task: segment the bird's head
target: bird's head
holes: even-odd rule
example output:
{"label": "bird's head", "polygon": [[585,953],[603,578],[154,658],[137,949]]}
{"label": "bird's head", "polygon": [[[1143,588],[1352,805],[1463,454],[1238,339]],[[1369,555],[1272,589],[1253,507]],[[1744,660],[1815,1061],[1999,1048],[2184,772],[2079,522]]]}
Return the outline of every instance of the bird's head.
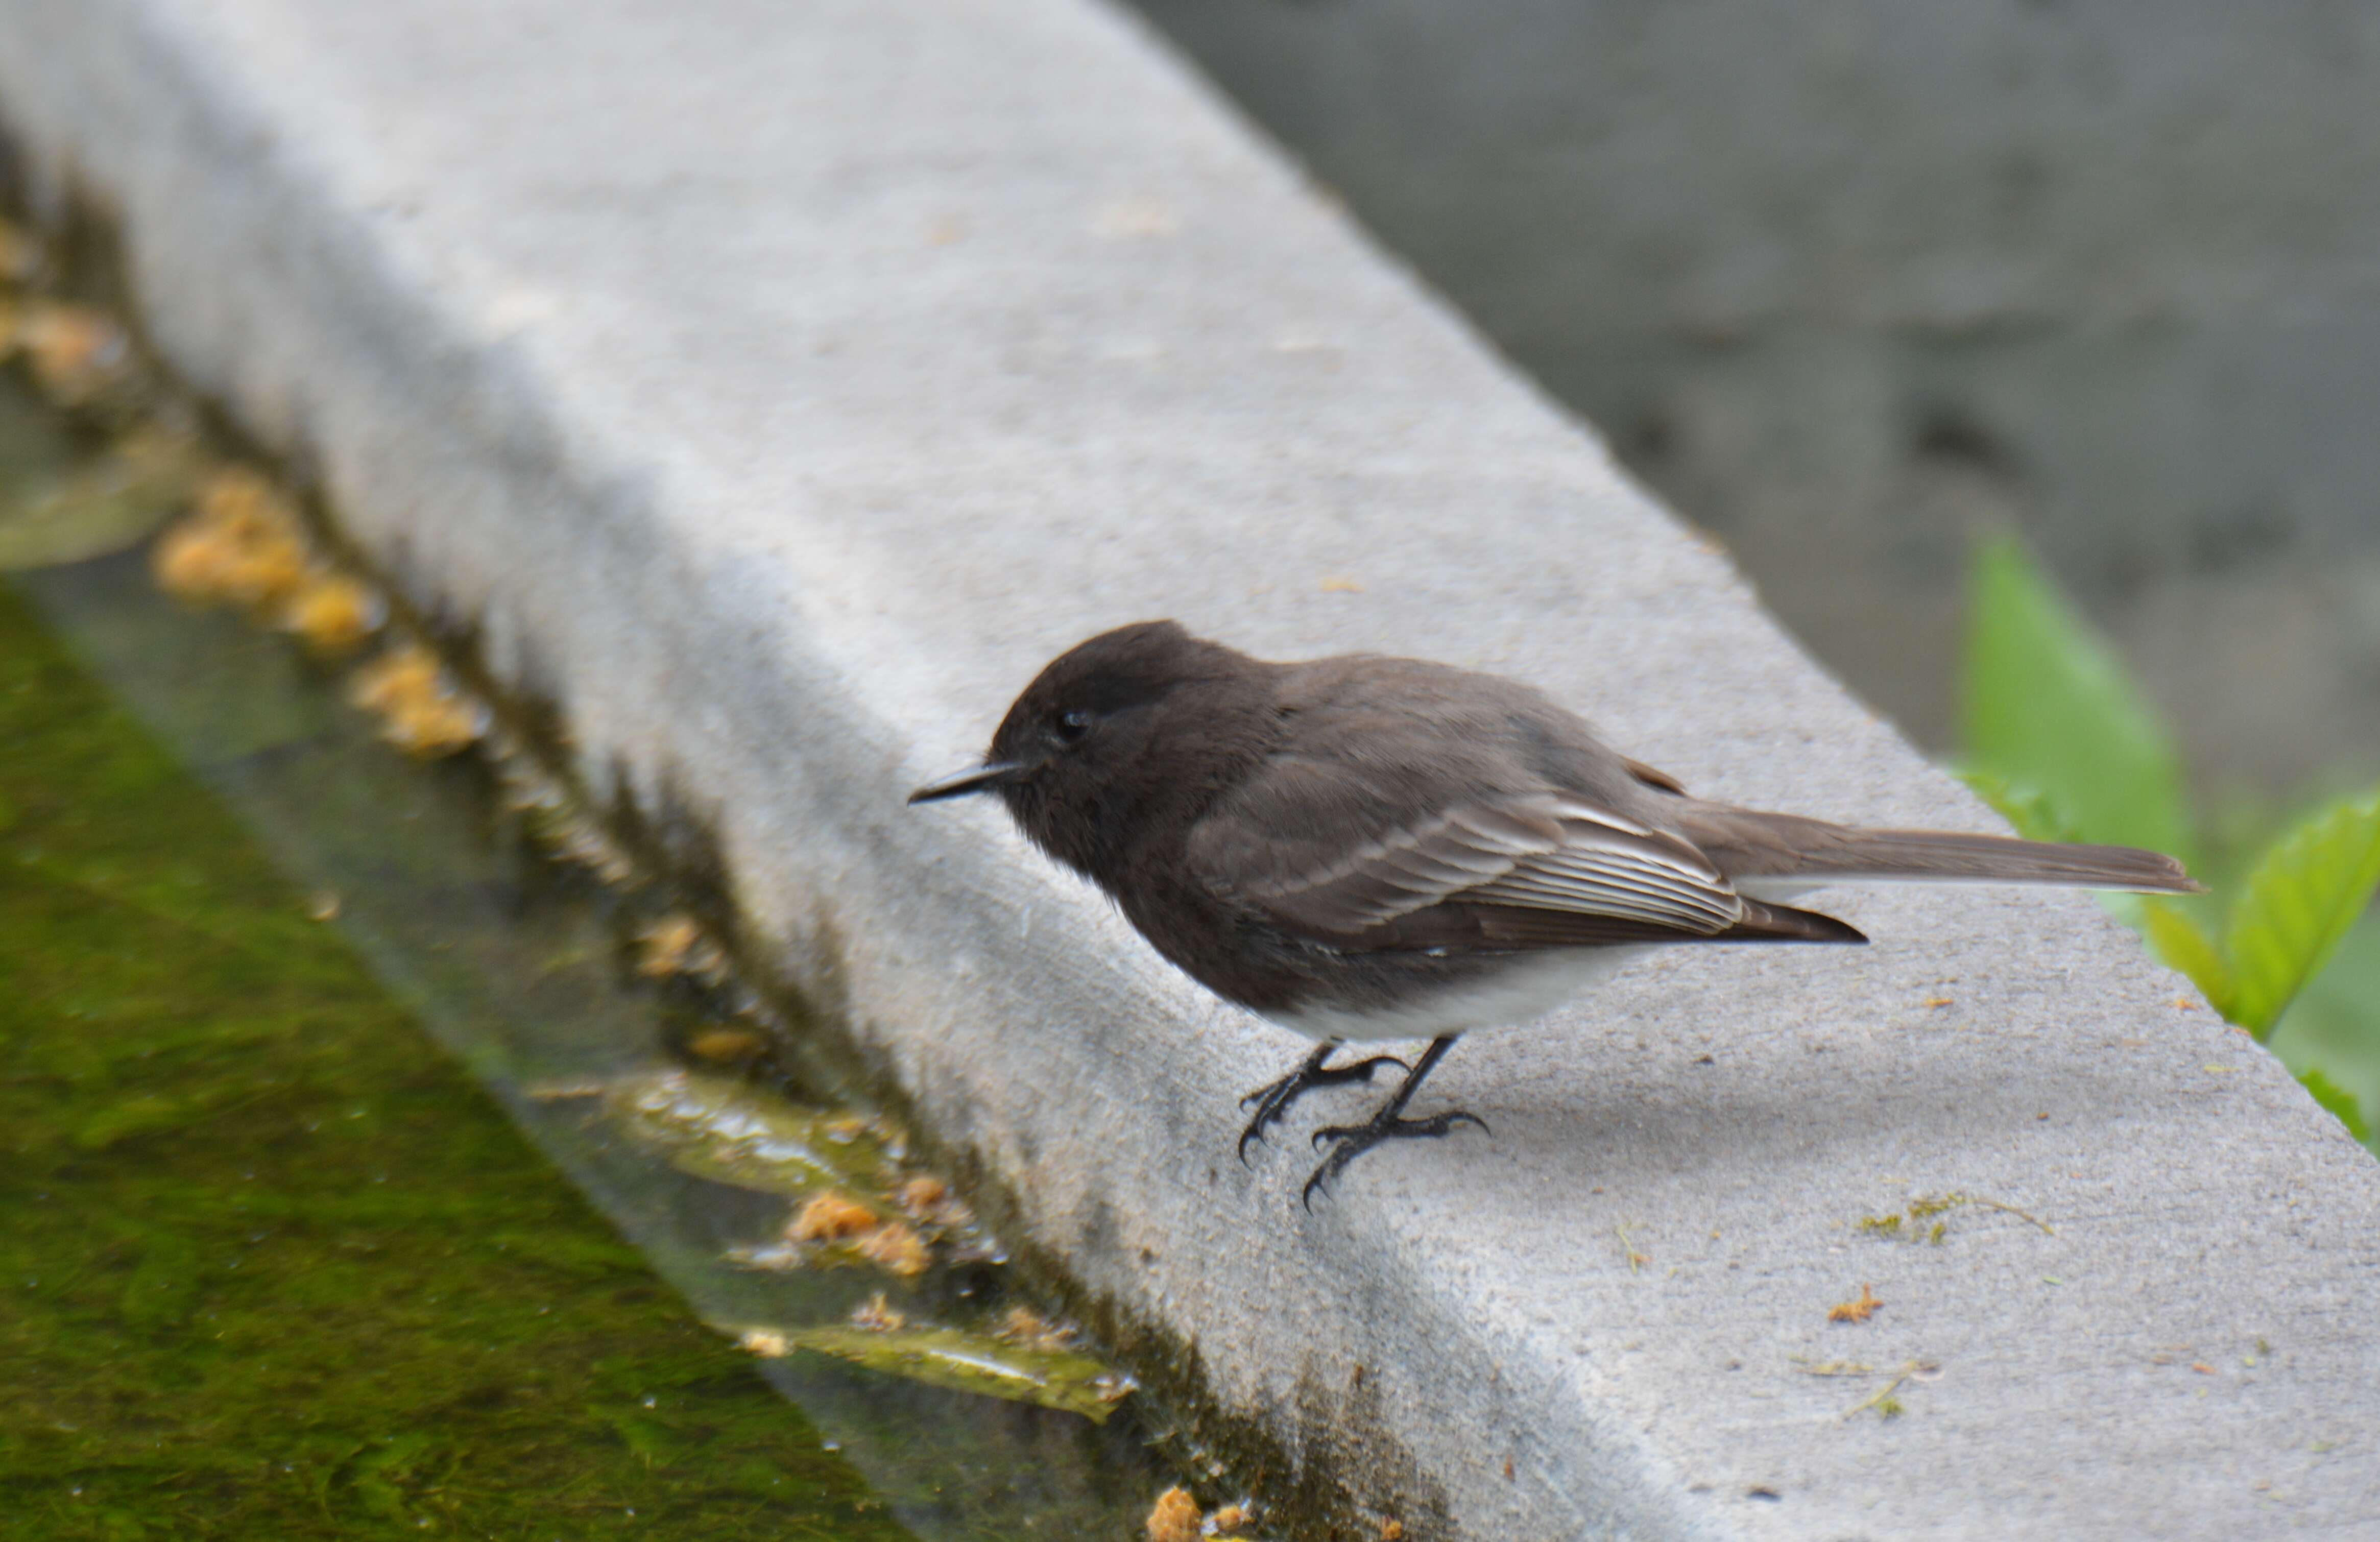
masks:
{"label": "bird's head", "polygon": [[1129,832],[1167,829],[1169,811],[1196,811],[1266,751],[1272,733],[1270,666],[1220,644],[1195,637],[1173,621],[1136,623],[1089,637],[1047,664],[1009,708],[981,764],[918,789],[907,798],[912,805],[981,792],[997,792],[1027,838],[1057,859],[1097,879],[1123,855]]}

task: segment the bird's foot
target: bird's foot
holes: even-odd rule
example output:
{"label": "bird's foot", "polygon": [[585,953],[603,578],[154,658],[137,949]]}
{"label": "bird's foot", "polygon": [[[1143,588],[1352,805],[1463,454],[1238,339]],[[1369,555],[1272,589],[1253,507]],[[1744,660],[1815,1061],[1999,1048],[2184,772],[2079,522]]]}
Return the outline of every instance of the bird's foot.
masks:
{"label": "bird's foot", "polygon": [[1376,1056],[1338,1067],[1326,1066],[1325,1060],[1340,1046],[1334,1042],[1322,1045],[1289,1075],[1242,1098],[1240,1106],[1256,1110],[1238,1142],[1240,1159],[1245,1163],[1247,1147],[1252,1143],[1262,1144],[1266,1129],[1281,1122],[1294,1102],[1305,1093],[1318,1087],[1359,1081],[1368,1083],[1377,1068],[1388,1064],[1410,1071],[1406,1062],[1392,1056]]}
{"label": "bird's foot", "polygon": [[1318,1192],[1327,1192],[1330,1184],[1358,1157],[1387,1140],[1439,1137],[1466,1123],[1488,1133],[1487,1122],[1467,1112],[1456,1111],[1419,1119],[1408,1119],[1399,1116],[1405,1096],[1402,1093],[1380,1109],[1367,1123],[1359,1125],[1328,1126],[1316,1130],[1313,1139],[1317,1147],[1336,1142],[1329,1156],[1318,1166],[1304,1186],[1301,1202],[1310,1212],[1312,1197]]}

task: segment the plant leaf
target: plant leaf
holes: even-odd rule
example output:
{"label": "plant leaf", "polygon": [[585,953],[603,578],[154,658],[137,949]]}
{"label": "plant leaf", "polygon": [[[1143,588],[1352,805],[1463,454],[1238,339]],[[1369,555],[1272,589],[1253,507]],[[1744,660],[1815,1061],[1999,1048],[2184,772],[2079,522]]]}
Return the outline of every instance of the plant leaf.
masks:
{"label": "plant leaf", "polygon": [[2013,540],[2001,539],[1979,547],[1971,581],[1961,729],[1971,759],[2022,796],[2043,798],[2075,839],[2181,854],[2189,840],[2180,764],[2169,736],[2111,650],[2048,584]]}
{"label": "plant leaf", "polygon": [[2328,1067],[2335,1077],[2367,1099],[2380,1094],[2380,909],[2368,910],[2349,932],[2331,959],[2290,1004],[2275,1029],[2270,1043],[2294,1066],[2319,1064]]}
{"label": "plant leaf", "polygon": [[2289,1002],[2319,971],[2368,904],[2380,880],[2380,785],[2362,795],[2338,801],[2295,825],[2267,850],[2249,875],[2232,906],[2226,943],[2234,992],[2226,1015],[2264,1039]]}
{"label": "plant leaf", "polygon": [[795,1106],[733,1077],[677,1069],[631,1074],[601,1087],[601,1111],[615,1127],[639,1143],[665,1153],[673,1166],[700,1179],[764,1193],[800,1198],[828,1187],[844,1187],[873,1197],[898,1173],[877,1132],[844,1121],[820,1111]]}
{"label": "plant leaf", "polygon": [[826,1326],[783,1331],[786,1346],[828,1354],[881,1372],[935,1385],[1072,1412],[1102,1424],[1132,1386],[1093,1357],[1069,1349],[1038,1350],[1011,1344],[990,1334],[934,1327],[872,1330],[851,1326]]}
{"label": "plant leaf", "polygon": [[169,435],[151,434],[128,440],[94,463],[76,469],[38,492],[0,508],[0,572],[76,563],[117,552],[139,542],[187,504],[200,467],[193,445]]}
{"label": "plant leaf", "polygon": [[2187,976],[2227,1020],[2237,1022],[2232,1002],[2235,982],[2219,940],[2180,905],[2159,899],[2141,898],[2134,912],[2154,951],[2164,963]]}
{"label": "plant leaf", "polygon": [[2338,1118],[2358,1142],[2368,1146],[2372,1145],[2372,1133],[2353,1095],[2333,1081],[2319,1069],[2310,1068],[2299,1075],[2298,1079],[2318,1104]]}
{"label": "plant leaf", "polygon": [[2077,838],[2037,786],[2020,786],[1994,770],[1970,764],[1954,768],[1954,774],[1995,809],[2025,839],[2047,842],[2071,842]]}

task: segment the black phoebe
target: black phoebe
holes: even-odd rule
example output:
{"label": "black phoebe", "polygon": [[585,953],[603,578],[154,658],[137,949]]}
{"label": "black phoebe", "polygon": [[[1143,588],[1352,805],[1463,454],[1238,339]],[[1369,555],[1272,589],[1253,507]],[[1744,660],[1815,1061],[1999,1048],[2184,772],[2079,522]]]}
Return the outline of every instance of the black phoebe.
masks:
{"label": "black phoebe", "polygon": [[1161,955],[1222,997],[1318,1042],[1297,1069],[1243,1100],[1256,1109],[1239,1141],[1242,1153],[1313,1087],[1369,1078],[1394,1056],[1327,1065],[1342,1042],[1427,1038],[1397,1090],[1365,1123],[1318,1129],[1314,1143],[1335,1147],[1305,1185],[1306,1202],[1364,1151],[1388,1138],[1442,1135],[1471,1114],[1401,1117],[1418,1087],[1463,1031],[1537,1018],[1644,945],[1688,942],[1865,942],[1848,924],[1777,902],[1826,883],[1852,880],[2019,882],[2178,893],[2203,892],[2175,859],[2146,851],[1930,831],[1862,830],[1694,799],[1672,777],[1607,748],[1584,720],[1527,685],[1432,662],[1358,654],[1290,664],[1260,661],[1160,620],[1092,637],[1047,665],[1008,710],[983,764],[914,792],[910,804],[995,790],[1033,844],[1099,884]]}

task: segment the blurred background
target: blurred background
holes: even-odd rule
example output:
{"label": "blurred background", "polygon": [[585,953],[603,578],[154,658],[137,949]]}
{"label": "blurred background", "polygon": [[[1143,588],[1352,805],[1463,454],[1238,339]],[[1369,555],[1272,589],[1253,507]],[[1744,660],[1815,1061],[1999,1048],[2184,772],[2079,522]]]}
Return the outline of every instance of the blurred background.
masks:
{"label": "blurred background", "polygon": [[1934,752],[1952,747],[1961,589],[1975,533],[2012,527],[2117,648],[2171,720],[2203,798],[2286,804],[2380,771],[2380,7],[2343,1],[2001,0],[1947,6],[1844,0],[1781,6],[1753,0],[1524,0],[1486,7],[1424,0],[1137,0],[1140,9],[1519,365],[1605,433],[1616,454],[1679,512],[1727,542],[1771,607],[1824,662]]}

